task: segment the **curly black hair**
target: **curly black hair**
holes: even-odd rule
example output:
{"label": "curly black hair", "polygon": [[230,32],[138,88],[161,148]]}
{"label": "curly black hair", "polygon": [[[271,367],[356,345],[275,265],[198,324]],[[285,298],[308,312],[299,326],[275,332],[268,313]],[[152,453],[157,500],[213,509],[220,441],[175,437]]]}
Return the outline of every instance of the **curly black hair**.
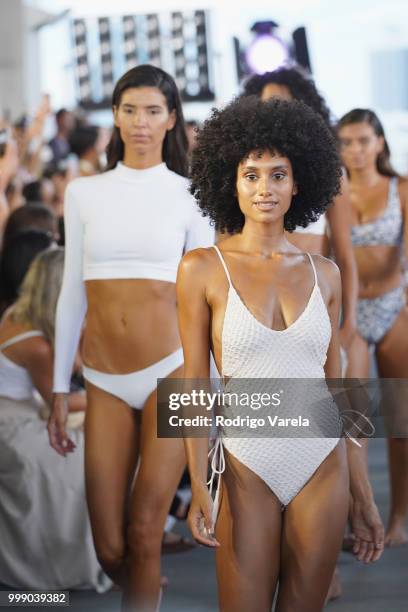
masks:
{"label": "curly black hair", "polygon": [[292,97],[296,100],[301,101],[311,108],[322,117],[328,126],[332,124],[330,111],[324,99],[319,93],[311,76],[299,67],[283,67],[274,71],[252,76],[244,83],[244,96],[255,95],[260,97],[265,86],[272,83],[287,87]]}
{"label": "curly black hair", "polygon": [[309,223],[316,221],[340,191],[341,165],[334,137],[321,118],[303,103],[294,101],[289,102],[274,98],[265,102],[254,96],[236,99],[222,110],[213,109],[212,115],[198,132],[197,145],[192,157],[190,189],[204,215],[209,217],[217,230],[233,234],[242,231],[245,219],[239,207],[236,191],[237,167],[253,151],[269,151],[278,153],[290,160],[298,190],[284,219],[284,226],[287,231],[294,231],[296,226],[306,227]]}

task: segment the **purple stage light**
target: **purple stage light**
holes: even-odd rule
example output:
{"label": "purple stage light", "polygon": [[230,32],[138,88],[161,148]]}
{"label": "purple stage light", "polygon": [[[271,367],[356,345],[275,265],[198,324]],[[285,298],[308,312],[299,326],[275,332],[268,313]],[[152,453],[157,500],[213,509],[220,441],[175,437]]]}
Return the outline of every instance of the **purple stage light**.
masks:
{"label": "purple stage light", "polygon": [[273,71],[287,62],[289,58],[289,52],[285,44],[278,38],[271,34],[261,34],[256,37],[246,51],[246,61],[250,69],[255,73],[262,74],[269,71]]}

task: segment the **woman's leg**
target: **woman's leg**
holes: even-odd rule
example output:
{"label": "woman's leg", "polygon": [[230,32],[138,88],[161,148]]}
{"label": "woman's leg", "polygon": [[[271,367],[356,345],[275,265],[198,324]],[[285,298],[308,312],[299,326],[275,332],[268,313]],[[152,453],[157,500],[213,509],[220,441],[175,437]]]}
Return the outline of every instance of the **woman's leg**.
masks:
{"label": "woman's leg", "polygon": [[216,529],[216,537],[221,545],[216,552],[217,575],[219,599],[219,609],[223,612],[270,612],[279,573],[281,526],[282,515],[280,502],[262,479],[226,451],[226,469],[222,477],[222,495]]}
{"label": "woman's leg", "polygon": [[281,612],[317,612],[323,608],[340,549],[348,513],[349,501],[349,486],[347,460],[345,444],[342,439],[336,447],[323,462],[306,485],[287,507],[284,513],[281,554],[281,569],[279,579],[279,590],[276,611]]}
{"label": "woman's leg", "polygon": [[[124,610],[134,612],[148,612],[156,610],[160,591],[160,558],[164,524],[173,498],[186,463],[183,439],[157,438],[157,392],[155,391],[148,399],[143,409],[140,442],[140,463],[132,494],[130,509],[130,518],[127,531],[129,574],[129,586],[125,593]],[[171,378],[182,378],[182,367],[170,375]]]}
{"label": "woman's leg", "polygon": [[87,406],[85,424],[85,467],[87,500],[96,552],[100,563],[104,570],[114,582],[124,587],[126,586],[126,573],[125,562],[127,550],[125,541],[126,525],[126,509],[132,481],[134,477],[137,459],[137,413],[123,401],[86,381],[87,399]]}
{"label": "woman's leg", "polygon": [[[365,379],[369,378],[370,364],[370,356],[367,342],[357,333],[354,337],[347,352],[347,365],[346,378],[356,378]],[[326,602],[341,596],[342,590],[340,575],[337,566],[333,575],[327,595]],[[343,544],[348,541],[345,537]]]}
{"label": "woman's leg", "polygon": [[[405,386],[399,385],[398,390],[398,395],[393,403],[391,397],[387,399],[386,411],[390,413],[391,424],[394,430],[399,431],[401,437],[389,437],[388,442],[389,465],[391,488],[391,507],[385,539],[386,545],[394,546],[406,543],[408,539],[406,524],[408,513],[408,400],[408,393]],[[379,375],[384,378],[408,378],[408,310],[404,308],[398,316],[390,331],[385,336],[382,341],[378,344],[376,353]]]}

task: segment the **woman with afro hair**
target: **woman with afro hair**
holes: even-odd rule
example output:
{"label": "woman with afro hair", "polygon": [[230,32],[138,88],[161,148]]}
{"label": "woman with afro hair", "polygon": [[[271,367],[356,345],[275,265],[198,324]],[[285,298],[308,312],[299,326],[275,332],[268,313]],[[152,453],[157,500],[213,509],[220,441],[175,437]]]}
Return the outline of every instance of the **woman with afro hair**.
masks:
{"label": "woman with afro hair", "polygon": [[[193,156],[191,189],[201,209],[219,231],[231,234],[216,247],[196,249],[185,255],[179,266],[177,285],[180,330],[184,354],[185,384],[190,380],[209,379],[211,351],[226,385],[241,378],[266,380],[286,378],[320,379],[341,377],[338,325],[341,291],[338,266],[324,257],[302,252],[289,241],[286,233],[317,220],[340,190],[342,172],[334,138],[322,119],[302,103],[277,100],[263,102],[255,97],[241,98],[220,111],[215,110],[200,132]],[[315,612],[323,607],[341,544],[349,507],[349,493],[362,503],[360,483],[349,477],[345,446],[336,421],[335,436],[306,438],[217,437],[212,461],[213,473],[221,474],[214,503],[207,487],[208,437],[184,438],[193,493],[188,523],[197,542],[215,548],[220,608],[223,612],[271,611],[278,580],[277,611],[298,610]],[[365,561],[374,560],[381,554],[373,542],[365,551]],[[362,519],[360,536],[370,531]]]}

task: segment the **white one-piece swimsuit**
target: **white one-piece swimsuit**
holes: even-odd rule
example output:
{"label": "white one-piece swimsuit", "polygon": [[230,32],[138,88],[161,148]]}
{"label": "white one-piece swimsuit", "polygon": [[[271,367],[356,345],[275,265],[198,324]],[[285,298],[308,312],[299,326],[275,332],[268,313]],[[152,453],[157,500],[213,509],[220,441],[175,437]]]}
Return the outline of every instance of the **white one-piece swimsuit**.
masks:
{"label": "white one-piece swimsuit", "polygon": [[[296,321],[284,330],[273,330],[260,323],[246,306],[233,286],[226,264],[218,248],[213,246],[219,256],[229,283],[228,295],[222,331],[222,377],[230,380],[227,385],[237,379],[325,379],[324,366],[331,335],[331,322],[318,283],[316,271],[312,258],[308,253],[314,276],[314,286],[306,307]],[[223,446],[238,460],[261,478],[270,488],[285,507],[292,500],[308,481],[319,466],[338,443],[342,428],[335,403],[326,402],[325,407],[329,406],[332,437],[325,436],[281,438],[237,437],[219,436],[212,450],[212,477],[210,481],[210,490],[216,475],[221,473],[225,466]],[[214,507],[214,519],[218,511],[219,479]]]}

